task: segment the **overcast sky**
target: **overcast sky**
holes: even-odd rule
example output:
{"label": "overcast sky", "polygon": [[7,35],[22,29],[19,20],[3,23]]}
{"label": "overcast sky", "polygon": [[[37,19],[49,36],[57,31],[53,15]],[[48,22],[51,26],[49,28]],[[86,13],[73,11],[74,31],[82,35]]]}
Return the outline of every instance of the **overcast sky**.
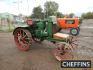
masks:
{"label": "overcast sky", "polygon": [[[46,1],[50,1],[50,0],[0,0],[0,13],[7,12],[14,14],[16,14],[16,15],[20,13],[22,13],[24,15],[30,15],[32,12],[33,7],[35,7],[39,5],[41,5],[42,8],[45,8],[43,6]],[[58,3],[59,5],[59,11],[65,14],[74,13],[77,15],[79,15],[84,12],[93,11],[93,0],[51,0],[52,1],[54,1]]]}

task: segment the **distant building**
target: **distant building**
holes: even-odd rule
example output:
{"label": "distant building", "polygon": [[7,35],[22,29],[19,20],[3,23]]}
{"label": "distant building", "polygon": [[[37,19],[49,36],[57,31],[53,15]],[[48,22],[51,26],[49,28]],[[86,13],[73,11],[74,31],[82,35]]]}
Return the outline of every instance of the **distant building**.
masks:
{"label": "distant building", "polygon": [[6,25],[12,21],[13,21],[13,15],[8,13],[0,13],[0,24],[5,25]]}
{"label": "distant building", "polygon": [[3,29],[7,30],[5,29],[9,29],[15,27],[14,25],[19,24],[19,26],[21,22],[23,25],[25,16],[21,15],[17,15],[19,16],[8,13],[0,13],[0,27],[1,31]]}

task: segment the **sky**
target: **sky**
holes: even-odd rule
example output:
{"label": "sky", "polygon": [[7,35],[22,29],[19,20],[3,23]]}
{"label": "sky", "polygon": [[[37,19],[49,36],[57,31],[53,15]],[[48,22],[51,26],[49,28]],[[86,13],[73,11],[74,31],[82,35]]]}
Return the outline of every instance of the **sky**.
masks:
{"label": "sky", "polygon": [[79,16],[83,13],[91,11],[92,13],[93,9],[93,0],[0,0],[0,13],[8,12],[9,13],[17,15],[21,13],[21,14],[26,15],[30,15],[32,12],[33,8],[40,5],[43,9],[44,7],[44,3],[47,1],[54,1],[59,4],[59,8],[58,11],[62,12],[64,14],[74,13],[78,16]]}

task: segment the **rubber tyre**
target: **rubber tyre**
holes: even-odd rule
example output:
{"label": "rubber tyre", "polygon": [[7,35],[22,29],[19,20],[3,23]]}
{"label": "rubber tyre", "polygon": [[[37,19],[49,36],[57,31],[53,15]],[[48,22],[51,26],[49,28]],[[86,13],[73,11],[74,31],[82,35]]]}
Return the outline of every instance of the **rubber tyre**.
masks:
{"label": "rubber tyre", "polygon": [[70,30],[70,34],[74,36],[77,36],[78,35],[80,30],[77,28],[71,28]]}
{"label": "rubber tyre", "polygon": [[80,31],[80,27],[78,27],[79,32]]}

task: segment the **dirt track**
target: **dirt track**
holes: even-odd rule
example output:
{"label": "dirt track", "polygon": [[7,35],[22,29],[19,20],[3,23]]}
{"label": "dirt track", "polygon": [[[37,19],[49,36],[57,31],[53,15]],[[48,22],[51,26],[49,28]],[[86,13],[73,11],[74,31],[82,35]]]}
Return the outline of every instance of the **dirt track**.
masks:
{"label": "dirt track", "polygon": [[[24,52],[20,51],[16,48],[16,46],[14,42],[12,33],[0,33],[0,70],[73,70],[71,69],[62,69],[60,66],[60,62],[55,59],[52,54],[51,50],[52,49],[48,47],[51,46],[51,45],[45,42],[44,41],[41,45],[37,44],[33,45],[29,51],[28,52]],[[91,59],[93,63],[93,29],[91,28],[85,28],[81,27],[81,31],[79,36],[78,38],[79,48],[75,51],[74,55],[75,54],[74,58],[72,59],[89,59],[87,60]],[[72,69],[75,70],[83,70],[81,69]]]}

